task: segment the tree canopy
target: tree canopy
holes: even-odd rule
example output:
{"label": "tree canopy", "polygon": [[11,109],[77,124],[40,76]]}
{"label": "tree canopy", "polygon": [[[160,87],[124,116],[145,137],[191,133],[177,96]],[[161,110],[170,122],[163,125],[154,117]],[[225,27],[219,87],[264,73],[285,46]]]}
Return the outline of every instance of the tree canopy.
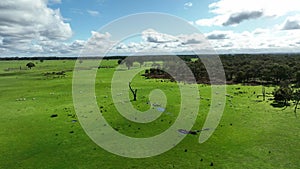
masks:
{"label": "tree canopy", "polygon": [[30,69],[33,67],[35,67],[35,64],[32,62],[30,62],[25,65]]}

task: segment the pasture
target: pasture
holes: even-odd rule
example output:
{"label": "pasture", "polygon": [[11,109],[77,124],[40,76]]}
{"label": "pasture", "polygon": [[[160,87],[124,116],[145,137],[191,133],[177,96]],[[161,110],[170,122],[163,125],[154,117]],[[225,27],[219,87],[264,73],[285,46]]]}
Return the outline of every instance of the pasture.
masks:
{"label": "pasture", "polygon": [[[72,78],[75,61],[69,60],[45,60],[44,62],[32,61],[37,65],[30,70],[24,66],[30,61],[0,61],[0,129],[0,168],[109,168],[113,169],[122,168],[181,168],[286,168],[299,168],[300,144],[300,120],[293,114],[293,108],[289,107],[285,109],[271,107],[271,95],[269,94],[266,101],[262,101],[261,94],[262,86],[227,85],[227,100],[225,109],[220,123],[209,140],[202,144],[198,143],[199,134],[195,135],[188,134],[183,141],[169,151],[154,157],[139,159],[134,159],[117,156],[102,149],[87,136],[79,123],[73,106],[72,93]],[[169,100],[164,113],[156,120],[148,124],[135,123],[129,121],[120,115],[114,106],[111,95],[111,80],[115,71],[129,72],[140,67],[137,62],[130,71],[124,65],[122,70],[116,70],[117,60],[105,60],[98,71],[95,85],[97,102],[102,114],[114,129],[123,134],[133,137],[141,138],[153,136],[162,132],[172,125],[177,116],[180,105],[180,93],[176,83],[167,80],[147,79],[139,73],[132,81],[132,86],[138,90],[137,101],[131,102],[136,109],[143,111],[149,109],[149,93],[155,89],[161,89]],[[197,130],[201,129],[209,109],[210,103],[210,85],[198,85],[201,98],[199,98],[200,106],[196,122],[192,129]],[[132,95],[127,87],[120,95]],[[266,87],[266,93],[271,93],[275,87]]]}

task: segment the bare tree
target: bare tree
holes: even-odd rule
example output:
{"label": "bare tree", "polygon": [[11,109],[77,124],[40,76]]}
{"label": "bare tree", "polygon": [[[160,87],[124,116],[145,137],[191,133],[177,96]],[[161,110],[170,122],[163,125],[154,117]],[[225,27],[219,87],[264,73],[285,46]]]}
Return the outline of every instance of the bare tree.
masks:
{"label": "bare tree", "polygon": [[137,97],[137,89],[134,90],[131,86],[131,82],[129,82],[129,87],[134,97],[133,101],[134,101],[138,100],[136,99]]}

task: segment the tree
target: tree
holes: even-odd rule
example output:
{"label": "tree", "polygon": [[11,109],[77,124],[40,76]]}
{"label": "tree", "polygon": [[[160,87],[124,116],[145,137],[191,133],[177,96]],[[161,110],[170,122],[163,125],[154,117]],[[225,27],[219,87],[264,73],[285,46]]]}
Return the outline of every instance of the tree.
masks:
{"label": "tree", "polygon": [[118,60],[118,65],[120,65],[121,64],[123,60],[121,59]]}
{"label": "tree", "polygon": [[128,68],[129,71],[130,67],[132,67],[134,62],[133,59],[132,59],[128,57],[127,58],[126,60],[125,58],[125,63],[127,68]]}
{"label": "tree", "polygon": [[160,69],[161,67],[162,66],[158,63],[154,62],[151,66],[153,68]]}
{"label": "tree", "polygon": [[35,67],[35,64],[31,62],[27,63],[26,66],[30,69],[33,67]]}
{"label": "tree", "polygon": [[137,97],[137,89],[134,90],[131,86],[131,83],[129,81],[129,87],[134,97],[133,101],[134,101],[138,100],[136,99]]}
{"label": "tree", "polygon": [[266,82],[270,82],[272,79],[272,75],[271,68],[265,67],[267,68],[263,68],[259,71],[261,72],[260,79],[261,80]]}
{"label": "tree", "polygon": [[296,110],[297,112],[298,105],[300,101],[300,90],[296,90],[293,94],[293,98],[292,98],[295,103],[295,107],[294,112],[296,117],[297,117]]}
{"label": "tree", "polygon": [[299,70],[296,74],[296,82],[297,86],[300,86],[300,72]]}
{"label": "tree", "polygon": [[289,67],[287,65],[283,65],[275,63],[272,67],[271,69],[272,73],[272,77],[273,77],[275,82],[278,83],[281,81],[289,79],[290,75],[291,72]]}
{"label": "tree", "polygon": [[242,83],[245,79],[245,73],[243,71],[239,71],[239,73],[238,71],[235,78],[235,82],[240,83]]}
{"label": "tree", "polygon": [[144,63],[144,62],[143,58],[138,58],[136,61],[140,64],[140,69]]}
{"label": "tree", "polygon": [[284,84],[280,86],[280,88],[274,90],[273,94],[274,98],[274,100],[278,103],[282,103],[283,101],[284,106],[288,106],[288,101],[290,101],[291,100],[293,96],[293,92],[291,88],[286,84]]}

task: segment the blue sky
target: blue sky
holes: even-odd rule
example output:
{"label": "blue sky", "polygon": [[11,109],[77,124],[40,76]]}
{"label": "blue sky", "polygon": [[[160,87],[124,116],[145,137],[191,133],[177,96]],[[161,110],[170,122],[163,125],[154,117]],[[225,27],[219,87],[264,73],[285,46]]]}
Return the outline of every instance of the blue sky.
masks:
{"label": "blue sky", "polygon": [[183,4],[191,2],[189,1],[180,0],[176,2],[173,0],[131,0],[127,1],[121,0],[93,0],[88,2],[83,0],[73,1],[75,0],[67,0],[63,3],[50,6],[50,7],[55,8],[60,8],[62,14],[65,18],[69,19],[72,26],[72,28],[75,33],[73,39],[80,38],[87,38],[90,34],[90,30],[97,30],[106,24],[121,17],[137,13],[150,12],[159,12],[166,13],[177,16],[181,17],[187,20],[195,20],[199,19],[199,16],[206,16],[210,15],[208,12],[208,5],[213,1],[196,1],[192,4],[193,6],[188,9]]}
{"label": "blue sky", "polygon": [[[285,1],[279,0],[245,0],[241,1],[231,0],[129,0],[91,0],[87,1],[81,0],[5,0],[0,2],[0,57],[13,56],[78,56],[83,48],[88,48],[84,45],[90,45],[88,49],[94,48],[103,52],[112,47],[113,54],[132,54],[140,52],[160,52],[165,50],[177,53],[189,53],[189,48],[198,49],[204,48],[204,41],[209,43],[217,53],[257,53],[280,52],[300,52],[300,0],[294,0]],[[192,33],[173,34],[178,26],[168,27],[168,23],[161,23],[167,27],[168,32],[154,29],[150,26],[140,30],[140,37],[135,37],[120,41],[114,39],[118,33],[128,29],[133,29],[135,25],[125,24],[113,30],[106,29],[104,33],[100,29],[124,16],[146,12],[158,12],[173,15],[183,19],[198,30]]]}

